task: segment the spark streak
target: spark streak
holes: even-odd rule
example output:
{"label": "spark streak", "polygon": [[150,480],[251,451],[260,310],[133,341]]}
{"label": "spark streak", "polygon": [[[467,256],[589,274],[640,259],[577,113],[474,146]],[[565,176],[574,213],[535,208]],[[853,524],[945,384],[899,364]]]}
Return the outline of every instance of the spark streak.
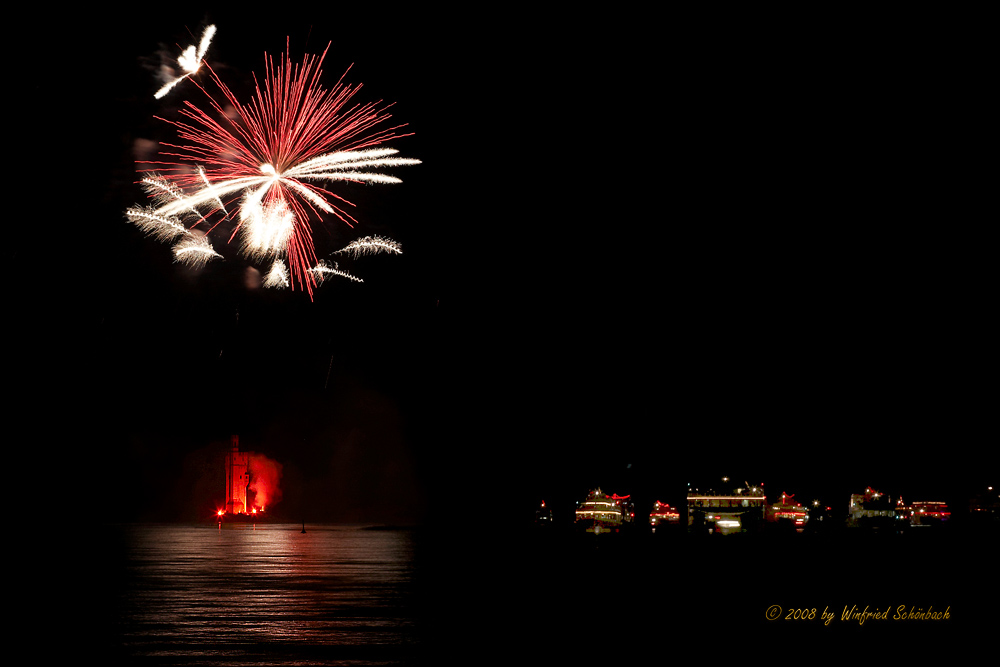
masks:
{"label": "spark streak", "polygon": [[187,234],[188,230],[178,218],[168,215],[164,215],[151,208],[142,208],[134,207],[126,210],[127,217],[145,232],[159,240],[172,240],[179,236]]}
{"label": "spark streak", "polygon": [[[199,174],[205,184],[207,190],[213,190],[213,187],[206,176],[204,172],[204,168],[200,166],[198,168]],[[217,196],[215,196],[216,201],[218,202],[221,210],[227,215],[229,215],[222,200]]]}
{"label": "spark streak", "polygon": [[178,58],[178,64],[185,74],[172,80],[159,89],[154,95],[155,99],[160,99],[164,96],[179,83],[189,76],[195,73],[199,68],[202,60],[216,31],[215,25],[208,25],[204,31],[199,45],[197,51],[193,45],[188,46]]}
{"label": "spark streak", "polygon": [[346,271],[339,269],[336,262],[331,265],[322,259],[317,266],[311,269],[311,273],[315,276],[316,280],[321,283],[329,275],[337,275],[359,283],[364,281],[356,277]]}
{"label": "spark streak", "polygon": [[200,267],[215,257],[222,257],[219,253],[215,252],[208,241],[205,236],[200,234],[188,233],[183,239],[174,246],[174,250],[175,260],[196,268]]}
{"label": "spark streak", "polygon": [[401,254],[402,250],[400,244],[396,241],[378,236],[371,236],[358,239],[333,254],[347,253],[356,258],[364,255],[385,252],[397,254]]}

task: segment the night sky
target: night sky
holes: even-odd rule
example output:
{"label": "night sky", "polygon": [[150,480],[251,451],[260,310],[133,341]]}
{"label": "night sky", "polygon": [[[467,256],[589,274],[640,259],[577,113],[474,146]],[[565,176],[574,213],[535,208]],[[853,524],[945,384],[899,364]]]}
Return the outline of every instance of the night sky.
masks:
{"label": "night sky", "polygon": [[[993,210],[980,207],[982,136],[987,111],[976,44],[908,30],[896,21],[833,25],[804,20],[793,29],[764,17],[680,17],[655,24],[647,16],[469,14],[458,18],[438,12],[329,9],[319,4],[263,18],[141,7],[106,24],[82,12],[28,37],[15,73],[17,114],[28,127],[9,127],[19,164],[33,171],[7,188],[19,201],[7,281],[17,345],[9,348],[22,449],[60,467],[58,487],[25,491],[66,509],[84,506],[109,520],[194,520],[223,500],[219,456],[231,436],[284,465],[284,501],[275,508],[290,520],[409,524],[478,513],[495,502],[529,518],[539,499],[568,506],[594,487],[651,500],[680,497],[687,482],[706,483],[724,475],[841,506],[867,485],[908,500],[958,500],[987,481],[996,442],[991,389],[995,377],[993,243],[985,241]],[[195,43],[208,22],[219,29],[206,58],[236,92],[291,40],[293,61],[333,43],[323,67],[328,86],[354,62],[346,81],[364,84],[358,99],[394,101],[393,116],[414,133],[389,144],[424,164],[397,169],[402,185],[350,188],[358,229],[331,222],[314,234],[328,251],[359,235],[383,234],[402,243],[402,257],[371,256],[352,265],[365,284],[329,281],[315,295],[246,288],[243,261],[234,251],[198,272],[173,264],[169,246],[146,238],[125,220],[124,209],[142,200],[131,151],[138,140],[172,140],[173,128],[156,119],[201,94],[188,82],[155,101],[157,51]]]}

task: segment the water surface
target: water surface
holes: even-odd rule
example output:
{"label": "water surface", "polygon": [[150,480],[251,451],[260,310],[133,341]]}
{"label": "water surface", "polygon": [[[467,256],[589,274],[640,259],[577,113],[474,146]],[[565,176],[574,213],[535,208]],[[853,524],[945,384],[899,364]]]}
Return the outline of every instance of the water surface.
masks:
{"label": "water surface", "polygon": [[109,636],[114,654],[124,662],[213,665],[256,664],[395,664],[413,660],[419,643],[414,604],[414,535],[408,530],[367,530],[359,527],[309,526],[304,534],[300,525],[213,525],[134,525],[114,527],[109,538],[117,541],[117,554],[109,575]]}

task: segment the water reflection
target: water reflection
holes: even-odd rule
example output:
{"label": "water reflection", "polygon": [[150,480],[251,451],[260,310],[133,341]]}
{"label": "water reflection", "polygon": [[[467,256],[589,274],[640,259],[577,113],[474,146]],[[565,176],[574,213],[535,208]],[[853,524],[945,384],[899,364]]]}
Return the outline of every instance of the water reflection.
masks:
{"label": "water reflection", "polygon": [[[417,642],[411,606],[414,555],[412,534],[405,531],[373,531],[341,526],[310,526],[305,534],[298,525],[175,526],[123,526],[125,552],[118,607],[120,643],[131,656],[183,656],[187,659],[215,660],[217,664],[234,664],[255,654],[290,659],[305,651],[313,662],[343,657],[344,648],[391,649],[401,657]],[[352,654],[352,659],[380,661],[393,657],[382,654]]]}

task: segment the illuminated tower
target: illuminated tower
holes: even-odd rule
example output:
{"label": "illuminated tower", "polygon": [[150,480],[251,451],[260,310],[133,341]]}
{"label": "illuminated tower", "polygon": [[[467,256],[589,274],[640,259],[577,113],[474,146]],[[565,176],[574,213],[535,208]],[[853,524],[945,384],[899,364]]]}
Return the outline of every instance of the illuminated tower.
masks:
{"label": "illuminated tower", "polygon": [[247,488],[250,482],[249,467],[249,452],[239,452],[238,435],[233,435],[231,441],[231,450],[226,457],[226,514],[248,513],[247,500]]}

